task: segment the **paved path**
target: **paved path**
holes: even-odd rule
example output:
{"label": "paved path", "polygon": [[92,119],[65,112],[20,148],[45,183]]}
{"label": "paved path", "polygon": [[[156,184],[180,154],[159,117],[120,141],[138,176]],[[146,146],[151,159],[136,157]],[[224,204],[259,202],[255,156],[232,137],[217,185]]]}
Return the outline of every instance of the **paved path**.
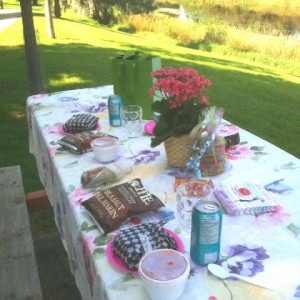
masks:
{"label": "paved path", "polygon": [[7,27],[15,22],[21,15],[21,14],[20,10],[12,9],[0,9],[0,31],[4,30]]}

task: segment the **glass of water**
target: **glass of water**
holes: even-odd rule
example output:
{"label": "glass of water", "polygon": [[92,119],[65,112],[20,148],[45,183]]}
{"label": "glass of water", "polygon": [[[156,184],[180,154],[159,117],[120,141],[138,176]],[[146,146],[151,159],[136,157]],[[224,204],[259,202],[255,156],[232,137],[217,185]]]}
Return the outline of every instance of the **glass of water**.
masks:
{"label": "glass of water", "polygon": [[192,211],[195,205],[200,201],[208,201],[212,200],[211,187],[207,184],[194,180],[182,184],[176,189],[177,211],[177,218],[179,225],[183,231],[187,236],[190,236],[191,228]]}
{"label": "glass of water", "polygon": [[137,105],[126,105],[121,108],[121,112],[122,126],[125,128],[126,134],[128,138],[132,138],[140,136],[142,129],[142,121],[143,111],[141,106]]}

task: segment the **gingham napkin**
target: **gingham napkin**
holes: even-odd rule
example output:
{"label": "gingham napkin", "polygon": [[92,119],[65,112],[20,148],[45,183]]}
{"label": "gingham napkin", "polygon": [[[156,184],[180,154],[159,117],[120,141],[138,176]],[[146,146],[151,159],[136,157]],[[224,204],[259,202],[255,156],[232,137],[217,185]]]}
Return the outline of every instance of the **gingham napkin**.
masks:
{"label": "gingham napkin", "polygon": [[88,114],[76,114],[78,115],[73,115],[69,120],[68,119],[64,125],[64,128],[65,132],[70,133],[75,133],[92,130],[95,128],[98,123],[98,118],[92,115]]}
{"label": "gingham napkin", "polygon": [[136,270],[139,262],[143,255],[147,252],[158,249],[170,249],[177,250],[177,246],[176,241],[172,238],[170,234],[164,231],[163,227],[160,225],[165,222],[154,223],[150,223],[139,225],[129,229],[121,231],[121,232],[116,238],[113,242],[112,247],[113,251],[129,269]]}

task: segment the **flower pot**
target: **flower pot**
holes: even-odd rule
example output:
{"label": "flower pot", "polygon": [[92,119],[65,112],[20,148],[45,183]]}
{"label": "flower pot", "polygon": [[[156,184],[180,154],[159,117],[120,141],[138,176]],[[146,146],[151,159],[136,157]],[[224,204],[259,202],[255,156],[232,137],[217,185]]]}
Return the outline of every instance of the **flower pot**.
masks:
{"label": "flower pot", "polygon": [[188,136],[190,135],[182,135],[184,136],[176,137],[172,137],[167,139],[164,143],[167,159],[168,165],[173,167],[177,167],[181,168],[185,167],[187,162],[193,151],[192,146],[193,140]]}

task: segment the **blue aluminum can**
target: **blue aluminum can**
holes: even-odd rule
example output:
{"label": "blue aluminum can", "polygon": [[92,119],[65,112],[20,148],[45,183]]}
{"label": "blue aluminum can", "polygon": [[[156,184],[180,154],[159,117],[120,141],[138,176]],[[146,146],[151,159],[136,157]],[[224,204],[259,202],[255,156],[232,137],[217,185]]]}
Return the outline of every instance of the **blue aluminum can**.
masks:
{"label": "blue aluminum can", "polygon": [[205,265],[215,262],[219,259],[220,249],[220,243],[222,224],[222,213],[220,205],[216,202],[212,201],[199,201],[193,209],[192,214],[191,242],[190,251],[190,255],[192,259],[196,264]]}
{"label": "blue aluminum can", "polygon": [[110,95],[108,99],[109,120],[109,122],[111,127],[119,127],[122,125],[121,118],[121,112],[120,112],[122,105],[123,107],[123,102],[121,97],[117,95]]}

